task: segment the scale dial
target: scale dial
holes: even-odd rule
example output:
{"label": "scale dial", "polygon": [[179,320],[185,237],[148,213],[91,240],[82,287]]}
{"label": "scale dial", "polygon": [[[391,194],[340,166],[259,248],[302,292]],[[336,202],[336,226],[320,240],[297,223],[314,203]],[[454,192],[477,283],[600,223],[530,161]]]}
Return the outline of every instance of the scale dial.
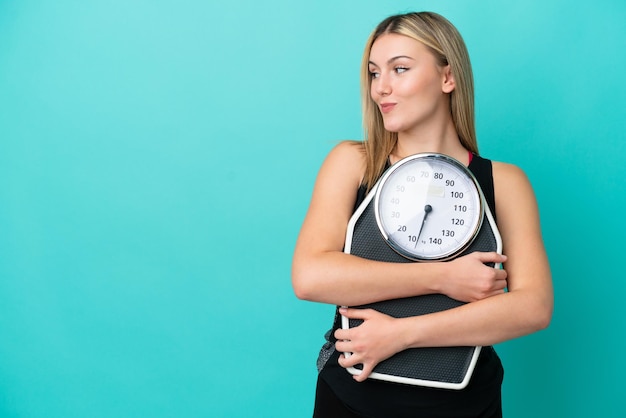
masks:
{"label": "scale dial", "polygon": [[484,200],[476,179],[468,169],[457,160],[443,154],[430,153],[412,155],[396,163],[385,172],[377,186],[374,205],[376,220],[383,237],[396,252],[409,259],[419,261],[447,260],[453,258],[469,246],[479,231],[484,213]]}

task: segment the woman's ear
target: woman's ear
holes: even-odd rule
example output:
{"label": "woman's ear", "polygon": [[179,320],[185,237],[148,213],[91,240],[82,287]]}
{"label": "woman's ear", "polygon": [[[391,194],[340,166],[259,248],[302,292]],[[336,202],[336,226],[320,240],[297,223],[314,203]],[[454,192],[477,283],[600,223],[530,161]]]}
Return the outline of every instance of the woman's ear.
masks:
{"label": "woman's ear", "polygon": [[454,90],[456,86],[454,76],[451,70],[451,65],[447,65],[443,67],[442,76],[442,91],[445,93],[450,93]]}

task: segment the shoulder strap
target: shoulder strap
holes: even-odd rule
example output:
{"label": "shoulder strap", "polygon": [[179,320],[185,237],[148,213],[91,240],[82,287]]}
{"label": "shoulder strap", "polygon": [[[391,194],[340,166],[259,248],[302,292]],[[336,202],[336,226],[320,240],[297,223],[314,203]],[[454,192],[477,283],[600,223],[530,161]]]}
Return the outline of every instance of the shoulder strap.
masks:
{"label": "shoulder strap", "polygon": [[[355,203],[353,210],[353,214],[354,213],[365,199],[367,195],[367,188],[365,184],[361,184],[357,191],[357,195]],[[384,170],[385,172],[391,165],[390,161],[388,159],[385,165]]]}
{"label": "shoulder strap", "polygon": [[492,167],[492,161],[476,155],[474,155],[468,167],[471,172],[473,173],[481,188],[487,203],[491,211],[495,221],[497,222],[496,215],[495,194],[494,189]]}

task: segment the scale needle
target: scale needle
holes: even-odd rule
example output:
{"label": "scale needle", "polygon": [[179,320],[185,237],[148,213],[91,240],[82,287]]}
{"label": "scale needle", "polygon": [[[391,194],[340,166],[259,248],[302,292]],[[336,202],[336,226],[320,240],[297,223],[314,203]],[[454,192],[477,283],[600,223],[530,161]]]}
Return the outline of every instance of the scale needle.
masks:
{"label": "scale needle", "polygon": [[425,205],[424,210],[425,213],[423,219],[422,224],[421,222],[420,228],[416,237],[415,247],[417,247],[417,243],[419,242],[419,238],[420,236],[429,213],[432,211],[432,206],[428,205]]}

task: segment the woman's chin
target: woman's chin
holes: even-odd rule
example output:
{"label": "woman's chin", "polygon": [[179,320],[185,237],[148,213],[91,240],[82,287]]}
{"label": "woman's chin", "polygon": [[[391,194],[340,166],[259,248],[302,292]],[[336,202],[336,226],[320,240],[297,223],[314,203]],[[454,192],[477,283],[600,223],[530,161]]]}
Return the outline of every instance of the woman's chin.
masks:
{"label": "woman's chin", "polygon": [[397,124],[389,123],[385,123],[387,124],[384,124],[385,130],[394,133],[400,132],[403,129]]}

